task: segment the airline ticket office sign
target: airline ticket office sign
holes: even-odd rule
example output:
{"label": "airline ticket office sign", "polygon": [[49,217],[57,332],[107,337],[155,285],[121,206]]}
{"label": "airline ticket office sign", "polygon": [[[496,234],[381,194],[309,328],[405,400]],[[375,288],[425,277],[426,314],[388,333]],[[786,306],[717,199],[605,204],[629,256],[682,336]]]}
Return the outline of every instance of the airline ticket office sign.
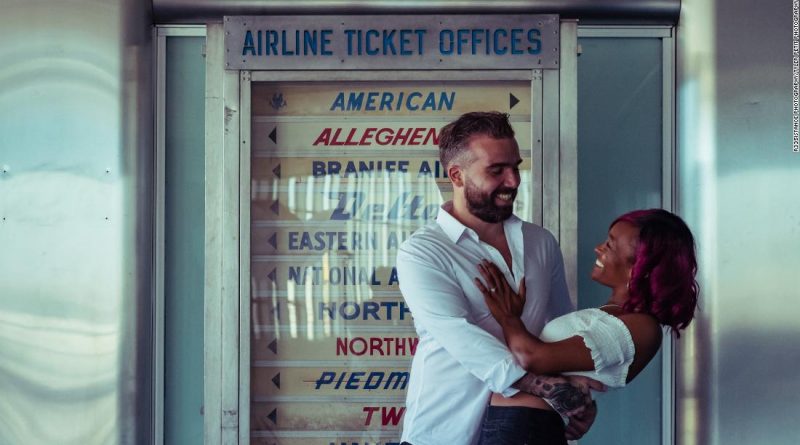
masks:
{"label": "airline ticket office sign", "polygon": [[317,69],[323,70],[377,69],[557,69],[559,57],[559,15],[422,15],[396,15],[389,16],[227,16],[224,20],[226,69],[271,70]]}

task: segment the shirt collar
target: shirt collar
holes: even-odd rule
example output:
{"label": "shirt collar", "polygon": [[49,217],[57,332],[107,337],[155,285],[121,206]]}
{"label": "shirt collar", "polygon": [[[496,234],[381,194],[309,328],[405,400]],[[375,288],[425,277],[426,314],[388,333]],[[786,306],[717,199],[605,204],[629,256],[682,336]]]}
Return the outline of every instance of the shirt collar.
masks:
{"label": "shirt collar", "polygon": [[[476,242],[478,239],[477,233],[472,229],[466,226],[456,219],[451,213],[453,206],[452,201],[446,201],[441,207],[435,219],[444,232],[453,243],[457,243],[465,233],[475,238]],[[516,215],[512,214],[504,223],[504,228],[514,228],[522,222]]]}

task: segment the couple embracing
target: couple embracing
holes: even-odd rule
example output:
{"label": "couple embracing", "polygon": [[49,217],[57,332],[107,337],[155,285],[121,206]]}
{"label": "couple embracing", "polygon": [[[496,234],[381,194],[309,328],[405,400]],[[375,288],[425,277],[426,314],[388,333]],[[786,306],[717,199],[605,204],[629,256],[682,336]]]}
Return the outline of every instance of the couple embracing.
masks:
{"label": "couple embracing", "polygon": [[516,218],[512,211],[520,181],[520,152],[506,113],[468,113],[443,128],[439,142],[440,159],[453,185],[453,200],[442,205],[436,220],[414,233],[401,247],[396,260],[401,292],[413,314],[419,342],[411,369],[402,437],[403,445],[551,445],[565,445],[569,439],[581,438],[592,425],[597,411],[590,392],[623,387],[643,369],[661,347],[663,325],[676,333],[690,324],[697,301],[696,264],[693,236],[681,218],[661,209],[638,210],[620,216],[610,224],[607,239],[595,247],[596,260],[591,279],[610,288],[609,300],[603,306],[573,312],[567,289],[561,252],[556,240],[547,230]]}

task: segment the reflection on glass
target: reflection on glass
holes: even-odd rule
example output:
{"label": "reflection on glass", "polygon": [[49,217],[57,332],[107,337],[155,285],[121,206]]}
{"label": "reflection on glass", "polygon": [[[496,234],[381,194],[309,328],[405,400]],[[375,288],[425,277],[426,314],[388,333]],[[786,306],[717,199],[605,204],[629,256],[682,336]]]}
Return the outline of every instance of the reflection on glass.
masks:
{"label": "reflection on glass", "polygon": [[[456,106],[465,94],[476,104],[511,88],[529,101],[530,83],[506,82],[499,84],[416,82],[401,85],[394,83],[264,83],[253,84],[252,115],[251,290],[253,309],[251,355],[251,442],[287,445],[399,441],[410,362],[417,344],[413,321],[398,288],[394,261],[399,245],[417,229],[434,220],[441,204],[451,196],[452,186],[439,165],[436,141],[420,138],[416,144],[381,146],[362,146],[352,137],[349,145],[315,144],[337,138],[320,138],[319,134],[364,134],[384,128],[437,135],[442,126],[467,110],[444,110],[414,115],[406,109],[399,115],[372,116],[362,110],[336,114],[314,102],[347,91],[422,89],[452,91]],[[523,149],[522,182],[516,204],[516,214],[529,219],[532,206],[530,150]],[[515,123],[521,147],[530,147],[530,115],[517,115]],[[280,93],[286,105],[274,110],[268,98]]]}

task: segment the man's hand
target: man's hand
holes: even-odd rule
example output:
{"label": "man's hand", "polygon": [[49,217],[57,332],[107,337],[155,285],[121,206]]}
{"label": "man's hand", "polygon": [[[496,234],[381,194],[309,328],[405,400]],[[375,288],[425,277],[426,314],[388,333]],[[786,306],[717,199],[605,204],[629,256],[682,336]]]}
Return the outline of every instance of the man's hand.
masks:
{"label": "man's hand", "polygon": [[592,425],[596,417],[597,411],[597,407],[595,402],[592,402],[583,412],[582,414],[570,417],[568,425],[565,426],[566,432],[565,436],[567,440],[579,440],[587,432]]}
{"label": "man's hand", "polygon": [[547,400],[556,411],[563,416],[570,417],[580,416],[588,408],[594,404],[589,390],[605,391],[605,386],[601,383],[586,377],[578,376],[537,376],[530,374],[526,374],[512,386],[516,388]]}

